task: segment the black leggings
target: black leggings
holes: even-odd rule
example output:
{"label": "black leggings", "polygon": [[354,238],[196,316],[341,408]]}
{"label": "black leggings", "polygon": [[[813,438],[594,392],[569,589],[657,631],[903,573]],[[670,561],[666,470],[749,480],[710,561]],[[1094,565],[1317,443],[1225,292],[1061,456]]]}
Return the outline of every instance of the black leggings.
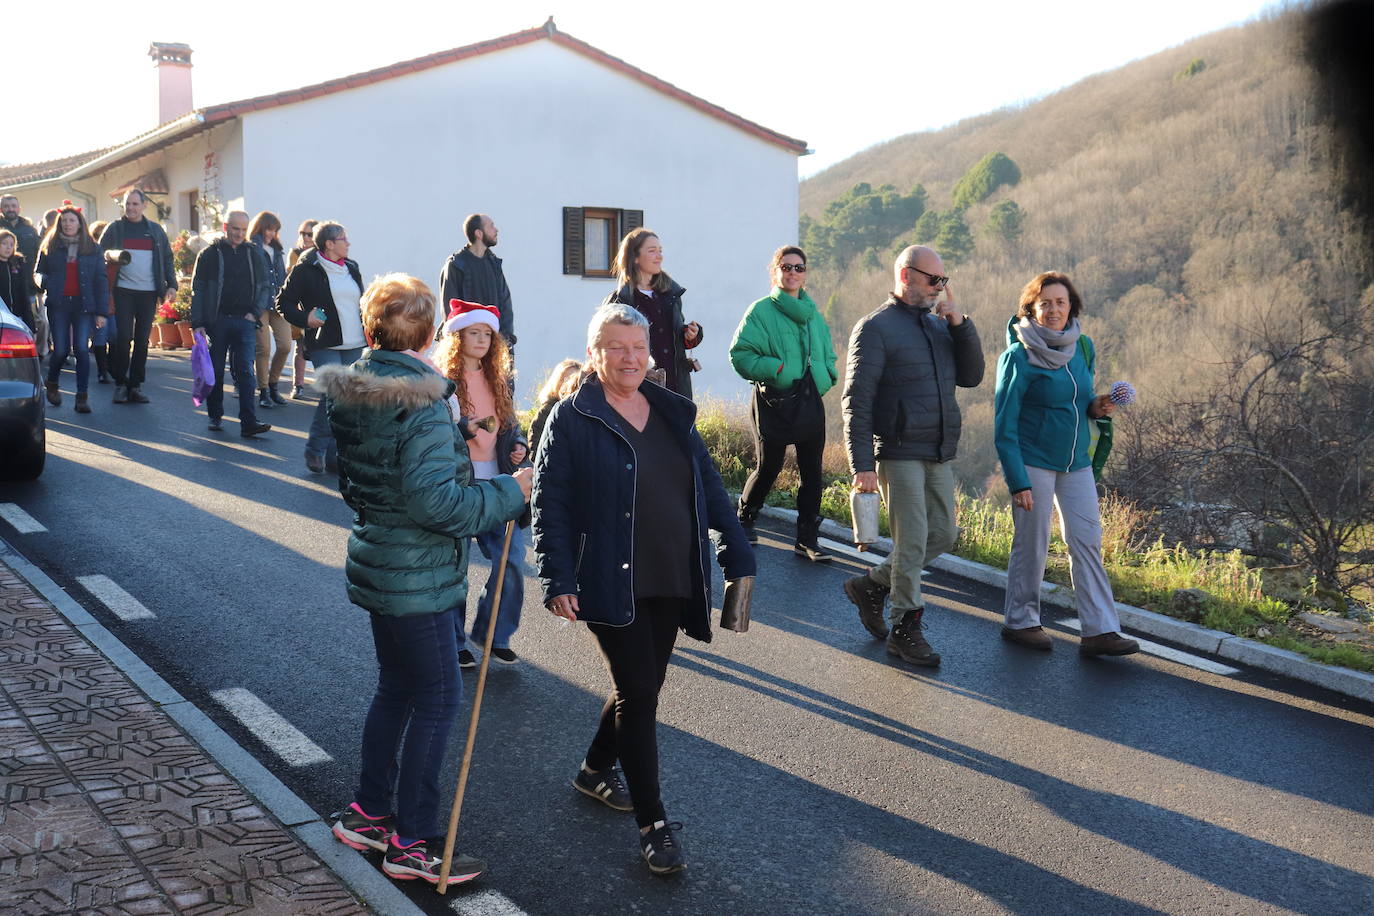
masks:
{"label": "black leggings", "polygon": [[619,758],[640,828],[666,818],[660,795],[656,730],[657,702],[687,600],[679,598],[644,598],[636,601],[634,622],[624,628],[589,622],[588,627],[597,640],[615,685],[602,711],[597,732],[586,755],[586,766],[595,771],[604,771]]}
{"label": "black leggings", "polygon": [[[820,513],[822,486],[822,461],[825,439],[823,435],[807,441],[796,443],[795,450],[800,482],[797,496],[798,528],[813,523]],[[748,479],[743,490],[742,501],[746,507],[756,510],[762,506],[784,463],[787,445],[764,440],[755,429],[755,447],[757,466]]]}

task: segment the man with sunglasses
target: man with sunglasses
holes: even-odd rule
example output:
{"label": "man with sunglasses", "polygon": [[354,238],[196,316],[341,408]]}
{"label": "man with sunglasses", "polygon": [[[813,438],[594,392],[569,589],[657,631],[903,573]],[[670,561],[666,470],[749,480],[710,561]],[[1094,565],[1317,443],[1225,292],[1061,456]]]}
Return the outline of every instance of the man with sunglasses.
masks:
{"label": "man with sunglasses", "polygon": [[[927,563],[953,546],[957,536],[953,468],[962,423],[954,388],[978,386],[985,368],[981,343],[972,320],[957,307],[940,256],[929,247],[910,246],[897,257],[894,273],[895,291],[880,308],[858,321],[851,334],[843,402],[846,447],[856,489],[865,492],[881,491],[889,513],[893,550],[883,563],[863,575],[845,580],[844,591],[858,608],[861,622],[875,638],[886,639],[888,652],[915,666],[937,667],[941,659],[922,635],[924,604],[920,591],[920,572]],[[883,611],[890,594],[890,632]]]}

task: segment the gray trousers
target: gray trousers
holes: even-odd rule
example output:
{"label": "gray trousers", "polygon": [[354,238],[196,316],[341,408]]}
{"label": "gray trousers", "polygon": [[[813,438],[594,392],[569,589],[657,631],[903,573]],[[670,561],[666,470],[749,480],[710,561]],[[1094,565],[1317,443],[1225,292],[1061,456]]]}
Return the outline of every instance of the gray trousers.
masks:
{"label": "gray trousers", "polygon": [[1013,506],[1014,536],[1009,560],[1004,612],[1007,628],[1021,629],[1040,625],[1040,590],[1046,564],[1053,506],[1058,505],[1064,539],[1069,549],[1071,578],[1083,636],[1093,636],[1121,630],[1112,593],[1102,559],[1102,532],[1096,488],[1090,467],[1067,473],[1027,466],[1034,508],[1028,512]]}
{"label": "gray trousers", "polygon": [[906,611],[925,607],[920,591],[920,571],[931,560],[953,548],[958,534],[955,519],[955,489],[952,463],[914,460],[878,461],[876,468],[880,491],[887,508],[894,549],[885,560],[868,573],[869,578],[881,586],[891,589],[891,602],[888,613],[894,623],[899,622]]}

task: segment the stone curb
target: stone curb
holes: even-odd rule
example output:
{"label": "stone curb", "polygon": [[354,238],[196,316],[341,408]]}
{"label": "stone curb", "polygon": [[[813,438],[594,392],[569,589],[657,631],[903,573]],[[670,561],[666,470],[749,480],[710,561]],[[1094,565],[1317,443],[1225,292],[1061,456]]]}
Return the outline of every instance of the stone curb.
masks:
{"label": "stone curb", "polygon": [[253,756],[142,661],[39,568],[18,553],[6,540],[0,537],[0,563],[8,566],[44,599],[154,703],[203,748],[208,755],[308,848],[372,911],[383,916],[418,916],[422,911],[364,857],[338,843],[322,818]]}
{"label": "stone curb", "polygon": [[[1297,653],[1224,632],[1210,629],[1141,608],[1117,602],[1115,607],[1124,627],[1139,633],[1324,688],[1357,699],[1374,703],[1374,675],[1340,667],[1321,664]],[[1005,571],[946,553],[929,564],[938,570],[1004,589],[1008,578]],[[1042,602],[1069,610],[1077,609],[1071,588],[1044,581],[1041,586]],[[852,530],[830,519],[823,519],[820,529],[821,535],[845,545],[852,544]],[[795,510],[764,506],[760,515],[795,525],[797,514]],[[890,538],[880,538],[869,549],[877,556],[885,556],[893,549]]]}

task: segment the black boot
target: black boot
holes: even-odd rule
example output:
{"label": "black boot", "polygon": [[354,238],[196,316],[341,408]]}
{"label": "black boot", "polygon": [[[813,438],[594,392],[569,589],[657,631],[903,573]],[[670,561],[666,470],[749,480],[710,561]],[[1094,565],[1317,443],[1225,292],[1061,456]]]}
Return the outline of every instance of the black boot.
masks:
{"label": "black boot", "polygon": [[759,541],[755,528],[755,521],[759,513],[759,509],[747,506],[741,497],[738,507],[738,518],[749,542],[754,545]]}
{"label": "black boot", "polygon": [[271,409],[275,406],[270,397],[268,388],[263,387],[259,389],[259,400],[258,398],[259,407],[265,409]]}
{"label": "black boot", "polygon": [[269,386],[267,390],[271,400],[276,405],[285,405],[286,401],[278,390],[279,383]]}
{"label": "black boot", "polygon": [[818,533],[822,518],[818,516],[811,519],[803,519],[799,514],[797,526],[797,538],[794,547],[794,553],[813,562],[829,562],[831,558],[821,550],[818,544]]}

